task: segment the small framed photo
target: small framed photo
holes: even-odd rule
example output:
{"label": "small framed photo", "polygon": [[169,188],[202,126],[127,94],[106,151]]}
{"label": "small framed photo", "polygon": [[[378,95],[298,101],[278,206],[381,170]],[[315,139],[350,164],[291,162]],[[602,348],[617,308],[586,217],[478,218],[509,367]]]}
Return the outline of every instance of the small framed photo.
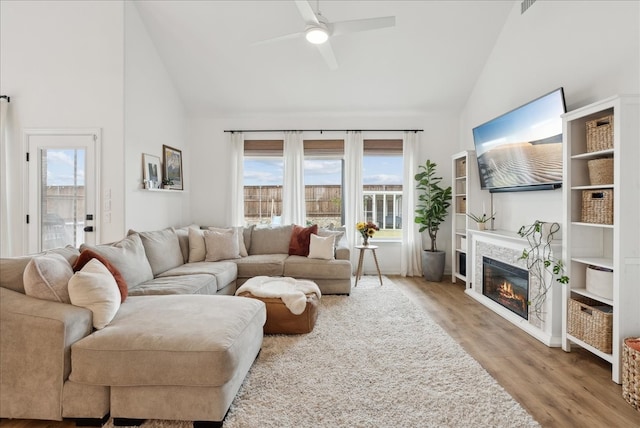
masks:
{"label": "small framed photo", "polygon": [[182,157],[182,151],[163,144],[164,180],[164,183],[169,185],[169,189],[183,190],[183,180]]}
{"label": "small framed photo", "polygon": [[143,172],[144,188],[151,189],[156,189],[161,187],[161,183],[162,179],[161,174],[160,157],[152,155],[143,153]]}

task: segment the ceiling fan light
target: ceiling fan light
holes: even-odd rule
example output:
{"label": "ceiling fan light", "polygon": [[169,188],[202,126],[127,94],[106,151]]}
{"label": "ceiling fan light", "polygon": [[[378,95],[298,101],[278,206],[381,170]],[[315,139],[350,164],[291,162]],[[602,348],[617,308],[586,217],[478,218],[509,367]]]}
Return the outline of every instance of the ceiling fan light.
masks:
{"label": "ceiling fan light", "polygon": [[323,44],[328,40],[329,36],[328,32],[325,28],[319,27],[311,27],[306,30],[306,36],[307,41],[313,44]]}

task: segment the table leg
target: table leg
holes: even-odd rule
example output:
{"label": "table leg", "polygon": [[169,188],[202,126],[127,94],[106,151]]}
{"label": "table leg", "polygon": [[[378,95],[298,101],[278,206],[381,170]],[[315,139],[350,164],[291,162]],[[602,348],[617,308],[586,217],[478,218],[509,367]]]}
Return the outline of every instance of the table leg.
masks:
{"label": "table leg", "polygon": [[380,283],[382,287],[383,283],[379,266],[377,258],[375,249],[370,250],[372,251],[376,267],[380,282]]}
{"label": "table leg", "polygon": [[363,249],[360,249],[359,259],[356,273],[356,277],[355,286],[357,286],[359,280],[362,274],[363,264],[363,259],[364,253]]}

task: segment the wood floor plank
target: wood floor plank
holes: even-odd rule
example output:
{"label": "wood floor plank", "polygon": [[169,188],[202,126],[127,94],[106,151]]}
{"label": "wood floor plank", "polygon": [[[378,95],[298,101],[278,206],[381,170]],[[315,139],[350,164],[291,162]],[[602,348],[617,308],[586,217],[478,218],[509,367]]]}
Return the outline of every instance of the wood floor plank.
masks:
{"label": "wood floor plank", "polygon": [[[640,413],[631,407],[622,397],[621,386],[611,381],[611,368],[609,364],[585,350],[575,347],[571,353],[567,353],[558,348],[549,348],[540,342],[465,294],[463,285],[451,283],[447,277],[440,283],[427,282],[422,278],[406,278],[392,276],[392,281],[421,307],[500,383],[543,427],[581,427],[640,428]],[[70,428],[76,426],[70,421],[57,422],[26,420],[10,420],[2,419],[0,423],[1,428]]]}

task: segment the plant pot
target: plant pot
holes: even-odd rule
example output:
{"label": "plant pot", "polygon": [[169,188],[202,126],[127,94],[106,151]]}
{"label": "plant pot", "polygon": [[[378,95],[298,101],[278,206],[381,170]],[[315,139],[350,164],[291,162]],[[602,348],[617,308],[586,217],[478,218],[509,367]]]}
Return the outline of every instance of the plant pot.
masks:
{"label": "plant pot", "polygon": [[486,229],[486,223],[479,223],[481,222],[477,223],[477,229],[482,231]]}
{"label": "plant pot", "polygon": [[424,250],[422,253],[422,264],[423,276],[427,281],[436,282],[441,282],[443,277],[446,259],[446,253],[443,251],[437,251],[433,252]]}

